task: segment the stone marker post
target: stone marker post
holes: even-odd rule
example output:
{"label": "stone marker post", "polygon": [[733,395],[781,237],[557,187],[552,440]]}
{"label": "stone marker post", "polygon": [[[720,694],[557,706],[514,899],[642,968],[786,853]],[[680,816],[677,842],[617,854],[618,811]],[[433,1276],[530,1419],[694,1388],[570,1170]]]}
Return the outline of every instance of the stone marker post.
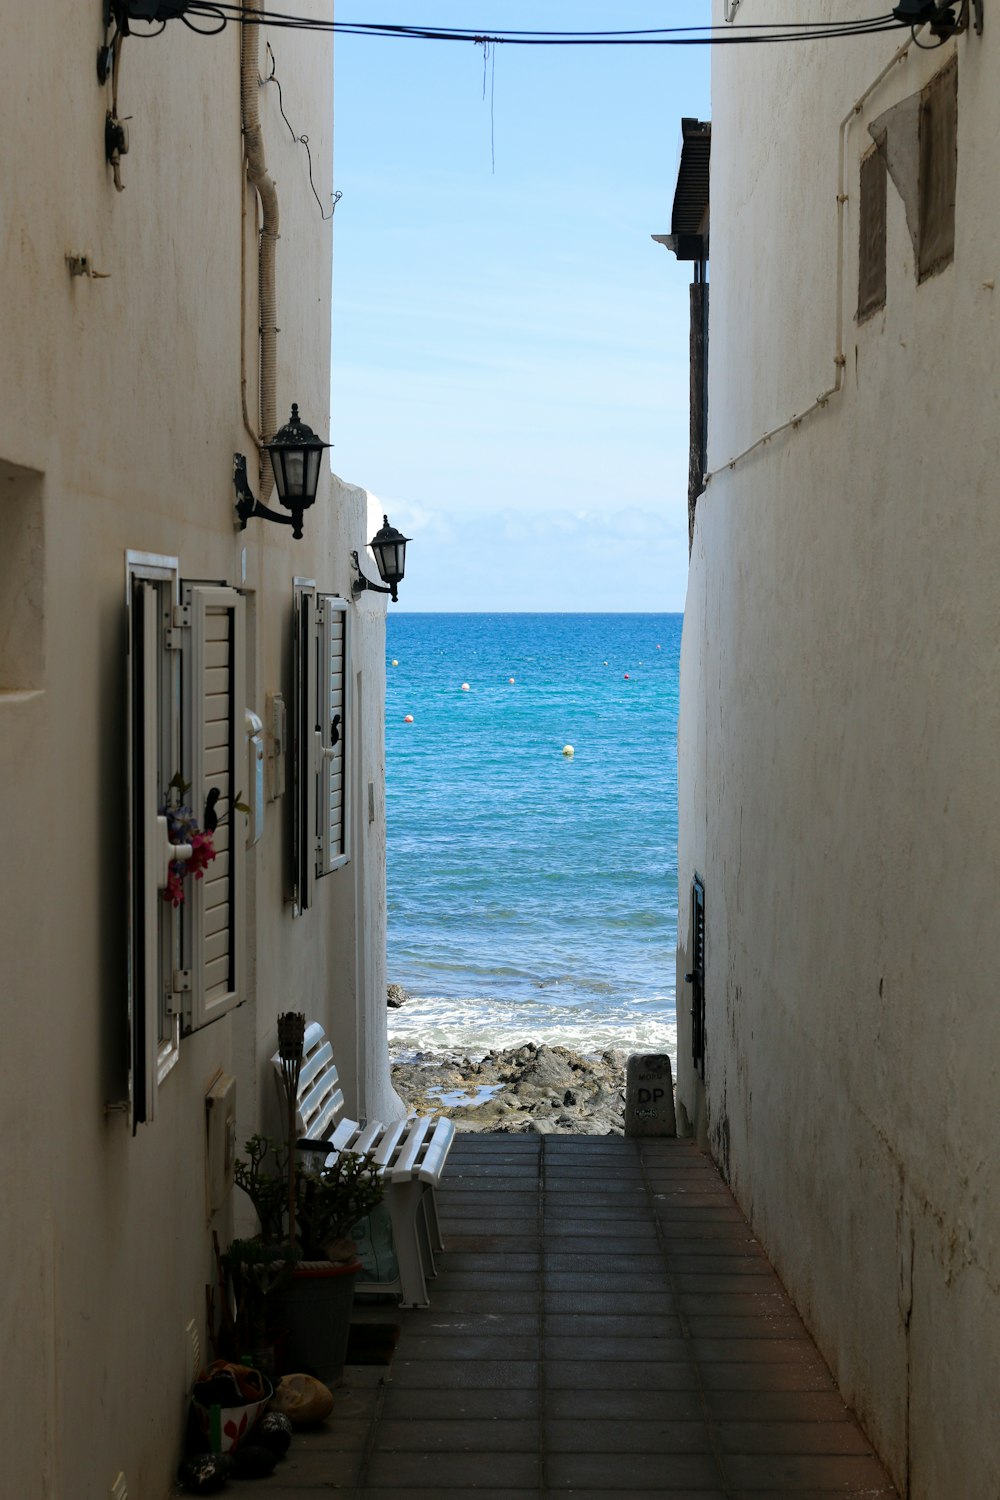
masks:
{"label": "stone marker post", "polygon": [[670,1057],[665,1054],[633,1054],[628,1057],[626,1079],[625,1135],[633,1137],[675,1137],[677,1132]]}

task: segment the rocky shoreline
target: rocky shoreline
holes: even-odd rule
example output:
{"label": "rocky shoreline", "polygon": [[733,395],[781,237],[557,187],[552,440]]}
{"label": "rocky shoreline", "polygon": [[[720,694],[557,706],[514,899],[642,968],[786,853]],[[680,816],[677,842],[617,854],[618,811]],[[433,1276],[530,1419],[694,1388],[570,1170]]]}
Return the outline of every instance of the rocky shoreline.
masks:
{"label": "rocky shoreline", "polygon": [[458,1130],[510,1133],[624,1135],[625,1052],[609,1049],[595,1059],[562,1047],[529,1043],[517,1048],[493,1051],[480,1061],[427,1052],[406,1058],[392,1057],[392,1083],[406,1104],[419,1113],[444,1114],[452,1118]]}

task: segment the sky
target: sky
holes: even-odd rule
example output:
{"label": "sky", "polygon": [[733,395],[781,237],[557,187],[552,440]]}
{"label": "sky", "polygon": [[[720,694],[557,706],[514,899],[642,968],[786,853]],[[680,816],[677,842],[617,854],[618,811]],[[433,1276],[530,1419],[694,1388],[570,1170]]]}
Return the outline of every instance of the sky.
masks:
{"label": "sky", "polygon": [[[412,538],[398,608],[409,610],[681,611],[687,572],[688,290],[692,272],[650,237],[669,230],[683,116],[710,117],[708,48],[496,46],[488,56],[475,44],[340,36],[335,43],[335,189],[332,378],[332,463],[338,475],[377,494],[392,523]],[[708,0],[337,0],[336,19],[467,27],[596,30],[707,22]]]}

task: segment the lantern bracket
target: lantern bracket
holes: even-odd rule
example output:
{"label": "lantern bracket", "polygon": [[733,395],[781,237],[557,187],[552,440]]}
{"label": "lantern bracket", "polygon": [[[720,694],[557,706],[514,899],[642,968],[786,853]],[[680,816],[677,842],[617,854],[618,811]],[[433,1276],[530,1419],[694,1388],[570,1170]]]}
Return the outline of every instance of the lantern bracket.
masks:
{"label": "lantern bracket", "polygon": [[358,578],[352,583],[352,593],[355,598],[367,590],[385,594],[391,594],[393,601],[397,601],[396,589],[373,583],[363,574],[361,570],[358,551],[354,550],[351,554],[351,561],[358,574]]}
{"label": "lantern bracket", "polygon": [[244,530],[250,518],[260,518],[283,525],[294,525],[293,536],[302,539],[302,511],[287,514],[279,513],[263,505],[254,495],[250,488],[247,473],[247,460],[243,454],[234,453],[233,482],[236,495],[236,511],[238,518],[238,529]]}

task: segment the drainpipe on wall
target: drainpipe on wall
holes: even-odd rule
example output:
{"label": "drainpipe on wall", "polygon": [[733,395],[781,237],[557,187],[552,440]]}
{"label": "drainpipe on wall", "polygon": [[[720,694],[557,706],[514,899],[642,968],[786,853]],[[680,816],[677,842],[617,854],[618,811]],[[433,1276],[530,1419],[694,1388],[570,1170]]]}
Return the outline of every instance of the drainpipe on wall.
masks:
{"label": "drainpipe on wall", "polygon": [[[248,178],[256,190],[261,206],[258,270],[259,307],[259,421],[261,437],[265,441],[274,436],[276,429],[276,343],[277,335],[275,277],[276,242],[279,237],[279,211],[275,185],[267,170],[259,112],[259,23],[245,18],[242,23],[241,46],[241,121]],[[264,452],[259,452],[259,494],[265,502],[274,487],[273,472]],[[245,11],[260,14],[260,0],[245,0]]]}

